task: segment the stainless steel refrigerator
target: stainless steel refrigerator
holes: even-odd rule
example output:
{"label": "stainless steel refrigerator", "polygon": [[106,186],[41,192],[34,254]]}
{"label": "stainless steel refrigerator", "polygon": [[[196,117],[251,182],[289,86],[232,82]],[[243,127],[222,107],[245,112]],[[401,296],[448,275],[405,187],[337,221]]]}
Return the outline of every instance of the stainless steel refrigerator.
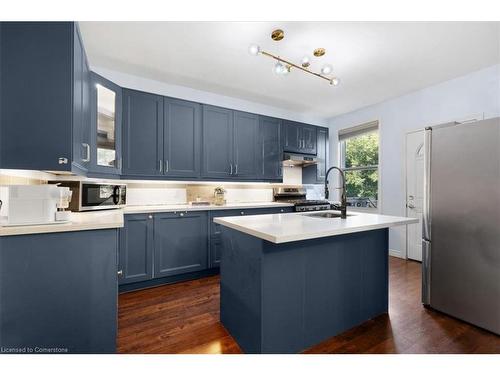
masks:
{"label": "stainless steel refrigerator", "polygon": [[423,304],[500,335],[500,117],[469,123],[450,123],[427,128],[425,132],[423,230],[422,295]]}

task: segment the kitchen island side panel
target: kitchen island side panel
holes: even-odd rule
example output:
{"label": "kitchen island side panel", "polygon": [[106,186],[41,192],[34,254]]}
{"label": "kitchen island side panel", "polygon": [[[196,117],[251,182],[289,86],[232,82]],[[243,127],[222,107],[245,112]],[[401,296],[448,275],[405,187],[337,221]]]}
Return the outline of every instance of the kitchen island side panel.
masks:
{"label": "kitchen island side panel", "polygon": [[[261,353],[296,353],[388,311],[388,230],[383,229],[282,244],[276,244],[224,227],[224,247],[222,255],[221,282],[221,311],[225,310],[222,322],[244,351],[249,353],[247,340],[260,341],[260,348],[252,346]],[[232,283],[233,296],[246,297],[251,285],[253,301],[250,305],[253,311],[244,311],[249,308],[240,303],[238,311],[226,304],[227,298],[222,297],[222,289],[229,290]],[[254,316],[252,328],[248,327],[246,337],[239,334],[242,328],[234,331],[234,325],[226,325],[228,315],[243,325],[245,316]],[[241,282],[237,284],[226,278],[228,274],[236,275]],[[244,257],[251,254],[257,261],[250,265]],[[257,278],[260,278],[260,295],[258,287]],[[260,306],[260,316],[257,311],[254,306]],[[242,280],[252,280],[250,285]],[[237,263],[230,258],[239,259]],[[254,328],[259,323],[259,329]]]}
{"label": "kitchen island side panel", "polygon": [[261,353],[261,257],[264,240],[224,227],[221,234],[222,242],[220,280],[220,320],[245,353]]}

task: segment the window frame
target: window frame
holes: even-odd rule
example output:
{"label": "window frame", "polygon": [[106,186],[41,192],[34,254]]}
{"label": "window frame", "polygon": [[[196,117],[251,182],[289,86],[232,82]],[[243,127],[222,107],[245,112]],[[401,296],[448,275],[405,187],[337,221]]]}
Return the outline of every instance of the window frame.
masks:
{"label": "window frame", "polygon": [[[338,157],[340,168],[345,172],[358,171],[362,171],[366,170],[371,171],[376,170],[378,175],[377,188],[377,207],[363,208],[365,207],[355,207],[349,206],[348,209],[352,211],[357,211],[371,213],[381,213],[381,175],[380,171],[381,159],[381,151],[380,122],[376,120],[377,121],[371,121],[377,123],[376,129],[370,129],[365,132],[353,131],[356,134],[351,137],[345,135],[342,140],[339,140]],[[350,139],[368,134],[374,132],[378,132],[378,164],[356,167],[345,167],[346,141]],[[356,130],[363,125],[358,125],[350,128],[343,129],[343,134],[348,134],[350,129]]]}

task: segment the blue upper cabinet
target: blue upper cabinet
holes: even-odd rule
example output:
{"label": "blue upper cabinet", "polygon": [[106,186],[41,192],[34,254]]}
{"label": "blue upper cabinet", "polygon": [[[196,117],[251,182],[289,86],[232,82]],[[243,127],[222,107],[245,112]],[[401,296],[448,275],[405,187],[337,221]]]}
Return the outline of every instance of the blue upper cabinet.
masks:
{"label": "blue upper cabinet", "polygon": [[259,120],[258,115],[242,112],[234,111],[233,140],[233,177],[242,178],[254,179],[258,176],[259,146]]}
{"label": "blue upper cabinet", "polygon": [[318,164],[309,166],[302,169],[302,182],[305,184],[323,184],[325,180],[326,171],[328,167],[329,163],[329,132],[328,128],[317,127],[317,152]]}
{"label": "blue upper cabinet", "polygon": [[147,93],[131,90],[123,89],[123,125],[122,129],[123,135],[123,159],[122,174],[128,176],[140,176],[144,177],[153,176],[159,176],[163,174],[164,163],[163,158],[163,97]]}
{"label": "blue upper cabinet", "polygon": [[282,178],[282,164],[281,127],[281,120],[279,119],[262,116],[259,116],[259,143],[260,149],[259,172],[259,176],[264,179],[274,180]]}
{"label": "blue upper cabinet", "polygon": [[287,120],[283,120],[283,147],[286,152],[309,154],[317,154],[317,141],[316,126],[309,125]]}
{"label": "blue upper cabinet", "polygon": [[122,90],[119,86],[92,71],[90,85],[91,126],[90,159],[90,167],[89,169],[92,174],[107,175],[119,175],[121,171],[121,137],[122,133],[121,129],[122,109]]}
{"label": "blue upper cabinet", "polygon": [[317,154],[317,127],[309,125],[301,125],[301,152],[305,154]]}
{"label": "blue upper cabinet", "polygon": [[293,152],[301,152],[301,128],[300,124],[292,121],[285,120],[283,123],[283,145],[284,151]]}
{"label": "blue upper cabinet", "polygon": [[207,178],[255,180],[259,178],[259,119],[258,115],[205,105],[203,105],[203,163],[202,176]]}
{"label": "blue upper cabinet", "polygon": [[166,176],[176,177],[199,178],[201,171],[201,133],[202,129],[201,116],[201,105],[196,103],[168,98],[164,98],[164,105],[163,159],[164,163],[163,171]]}
{"label": "blue upper cabinet", "polygon": [[70,22],[1,22],[0,27],[0,106],[1,110],[0,123],[2,136],[0,142],[0,162],[2,168],[62,171],[78,173],[85,173],[88,169],[90,133],[89,68],[77,24]]}
{"label": "blue upper cabinet", "polygon": [[234,174],[235,170],[232,160],[233,160],[233,110],[205,105],[203,105],[203,157],[202,174],[204,177],[217,178],[226,178],[230,177]]}

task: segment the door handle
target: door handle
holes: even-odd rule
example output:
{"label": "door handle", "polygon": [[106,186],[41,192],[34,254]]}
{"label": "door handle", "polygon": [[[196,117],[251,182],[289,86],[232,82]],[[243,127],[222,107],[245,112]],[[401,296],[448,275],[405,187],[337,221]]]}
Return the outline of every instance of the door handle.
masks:
{"label": "door handle", "polygon": [[233,173],[233,166],[231,162],[230,164],[230,175],[234,174]]}
{"label": "door handle", "polygon": [[408,208],[412,209],[416,208],[415,207],[413,204],[409,203],[407,205]]}
{"label": "door handle", "polygon": [[117,274],[120,278],[123,274],[123,270],[119,270],[117,273]]}
{"label": "door handle", "polygon": [[87,143],[82,143],[82,146],[85,147],[86,151],[86,157],[81,160],[84,162],[90,162],[90,145]]}
{"label": "door handle", "polygon": [[162,160],[160,158],[159,163],[159,172],[162,172],[163,164]]}
{"label": "door handle", "polygon": [[165,160],[165,173],[169,172],[169,161],[167,160]]}
{"label": "door handle", "polygon": [[238,164],[235,164],[235,173],[237,176],[238,172]]}

